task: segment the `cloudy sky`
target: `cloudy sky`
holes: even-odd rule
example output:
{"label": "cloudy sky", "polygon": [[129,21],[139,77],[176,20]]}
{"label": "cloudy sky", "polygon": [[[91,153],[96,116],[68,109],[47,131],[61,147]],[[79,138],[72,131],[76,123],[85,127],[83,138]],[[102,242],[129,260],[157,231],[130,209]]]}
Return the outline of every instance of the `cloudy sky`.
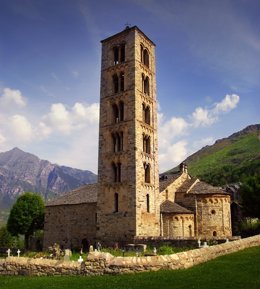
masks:
{"label": "cloudy sky", "polygon": [[160,172],[172,168],[201,147],[212,144],[217,139],[225,137],[250,125],[260,122],[260,0],[255,0],[123,0],[0,0],[0,152],[17,147],[54,163],[97,172],[97,157],[101,50],[100,41],[124,29],[126,24],[132,26],[136,25],[151,39],[156,43],[157,71],[157,96],[159,104],[159,124]]}

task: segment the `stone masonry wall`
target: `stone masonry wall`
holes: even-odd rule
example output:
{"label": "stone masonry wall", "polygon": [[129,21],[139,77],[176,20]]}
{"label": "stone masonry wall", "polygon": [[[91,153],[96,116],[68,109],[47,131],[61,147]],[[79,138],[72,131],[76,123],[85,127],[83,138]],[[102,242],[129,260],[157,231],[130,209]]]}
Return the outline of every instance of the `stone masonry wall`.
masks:
{"label": "stone masonry wall", "polygon": [[89,203],[87,204],[81,204],[66,206],[54,206],[46,207],[45,220],[44,243],[44,250],[51,246],[55,243],[59,244],[65,248],[82,248],[82,240],[85,239],[89,242],[94,242],[96,234],[96,203]]}
{"label": "stone masonry wall", "polygon": [[70,275],[82,275],[89,276],[93,275],[114,274],[133,273],[149,271],[155,271],[163,269],[172,270],[189,268],[193,266],[210,260],[220,256],[255,246],[260,246],[260,235],[209,247],[197,249],[170,255],[164,256],[134,257],[115,257],[107,253],[94,252],[89,255],[87,260],[81,263],[66,261],[57,261],[53,260],[10,257],[4,260],[0,260],[0,275],[33,275],[37,276]]}

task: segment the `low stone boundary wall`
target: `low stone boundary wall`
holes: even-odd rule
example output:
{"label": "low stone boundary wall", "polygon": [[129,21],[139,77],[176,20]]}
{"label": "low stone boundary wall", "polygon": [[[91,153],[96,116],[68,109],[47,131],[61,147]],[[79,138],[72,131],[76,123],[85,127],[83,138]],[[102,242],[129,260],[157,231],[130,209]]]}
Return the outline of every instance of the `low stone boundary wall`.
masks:
{"label": "low stone boundary wall", "polygon": [[0,275],[34,275],[38,276],[47,275],[93,275],[114,274],[131,273],[149,271],[155,271],[163,269],[182,269],[191,267],[197,264],[202,263],[220,256],[255,246],[260,246],[260,235],[204,248],[201,248],[169,255],[159,256],[137,257],[115,257],[108,253],[94,252],[89,254],[87,260],[81,263],[69,261],[62,261],[43,259],[36,259],[20,257],[9,257],[0,261]]}

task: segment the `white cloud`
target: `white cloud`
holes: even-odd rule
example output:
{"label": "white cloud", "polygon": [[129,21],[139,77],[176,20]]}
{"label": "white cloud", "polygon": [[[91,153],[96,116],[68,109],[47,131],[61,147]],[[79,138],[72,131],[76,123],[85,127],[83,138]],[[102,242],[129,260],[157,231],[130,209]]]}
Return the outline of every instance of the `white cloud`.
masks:
{"label": "white cloud", "polygon": [[182,118],[172,117],[169,121],[163,122],[163,116],[161,115],[159,119],[159,140],[162,147],[168,146],[174,138],[178,136],[183,135],[186,133],[188,127],[188,123]]}
{"label": "white cloud", "polygon": [[233,109],[238,105],[240,98],[239,96],[235,94],[229,95],[227,94],[224,99],[220,102],[215,104],[215,108],[213,109],[213,113],[216,114],[218,114],[222,112],[227,112]]}
{"label": "white cloud", "polygon": [[[52,105],[49,113],[43,117],[43,119],[41,123],[41,127],[44,128],[45,133],[56,132],[67,135],[71,134],[74,131],[79,130],[89,125],[89,124],[93,124],[98,123],[99,117],[99,104],[95,103],[88,105],[80,103],[75,103],[73,107],[67,107],[61,103],[52,104]],[[50,129],[47,131],[48,127]]]}
{"label": "white cloud", "polygon": [[16,90],[8,88],[5,88],[4,87],[2,96],[0,96],[0,108],[6,108],[11,107],[15,105],[19,107],[25,107],[26,105],[26,100],[25,98],[20,91],[21,90]]}
{"label": "white cloud", "polygon": [[9,118],[8,126],[10,130],[11,131],[9,131],[12,136],[12,138],[22,142],[30,142],[33,136],[33,130],[31,125],[27,118],[21,115],[14,115]]}
{"label": "white cloud", "polygon": [[[159,151],[160,169],[163,170],[167,169],[167,166],[173,167],[177,165],[189,155],[204,146],[212,143],[213,139],[210,137],[205,137],[192,143],[188,140],[192,129],[192,134],[196,136],[196,129],[210,127],[216,122],[223,113],[227,113],[236,108],[239,102],[240,98],[238,95],[232,94],[231,95],[227,95],[219,102],[214,104],[212,108],[202,107],[197,107],[191,115],[186,118],[178,117],[174,117],[169,120],[165,120],[163,113],[158,114],[159,124]],[[179,138],[185,136],[185,140]]]}
{"label": "white cloud", "polygon": [[195,110],[192,114],[192,126],[196,127],[203,126],[209,126],[213,123],[214,123],[216,119],[208,110],[204,108],[199,107],[195,109]]}
{"label": "white cloud", "polygon": [[179,141],[168,146],[168,147],[163,153],[159,154],[159,157],[160,171],[165,171],[166,169],[170,169],[176,165],[182,162],[188,155],[188,148],[187,150],[188,142],[185,140],[181,140]]}
{"label": "white cloud", "polygon": [[240,98],[238,95],[234,94],[228,95],[228,94],[219,102],[214,104],[213,108],[211,109],[199,107],[195,109],[196,110],[192,113],[191,120],[191,125],[195,127],[204,126],[209,126],[216,122],[218,119],[220,114],[229,112],[230,111],[237,107],[237,106],[239,102]]}

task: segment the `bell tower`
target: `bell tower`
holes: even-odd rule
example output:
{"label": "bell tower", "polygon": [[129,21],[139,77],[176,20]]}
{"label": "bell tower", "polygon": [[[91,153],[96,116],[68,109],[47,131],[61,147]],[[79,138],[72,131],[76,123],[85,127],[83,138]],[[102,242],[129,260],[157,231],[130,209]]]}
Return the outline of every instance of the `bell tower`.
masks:
{"label": "bell tower", "polygon": [[105,242],[121,242],[130,241],[137,237],[154,236],[160,236],[159,170],[158,166],[157,117],[156,83],[155,66],[155,44],[137,27],[128,27],[123,31],[101,41],[102,45],[100,113],[98,169],[98,182],[99,186],[97,202],[97,238]]}

